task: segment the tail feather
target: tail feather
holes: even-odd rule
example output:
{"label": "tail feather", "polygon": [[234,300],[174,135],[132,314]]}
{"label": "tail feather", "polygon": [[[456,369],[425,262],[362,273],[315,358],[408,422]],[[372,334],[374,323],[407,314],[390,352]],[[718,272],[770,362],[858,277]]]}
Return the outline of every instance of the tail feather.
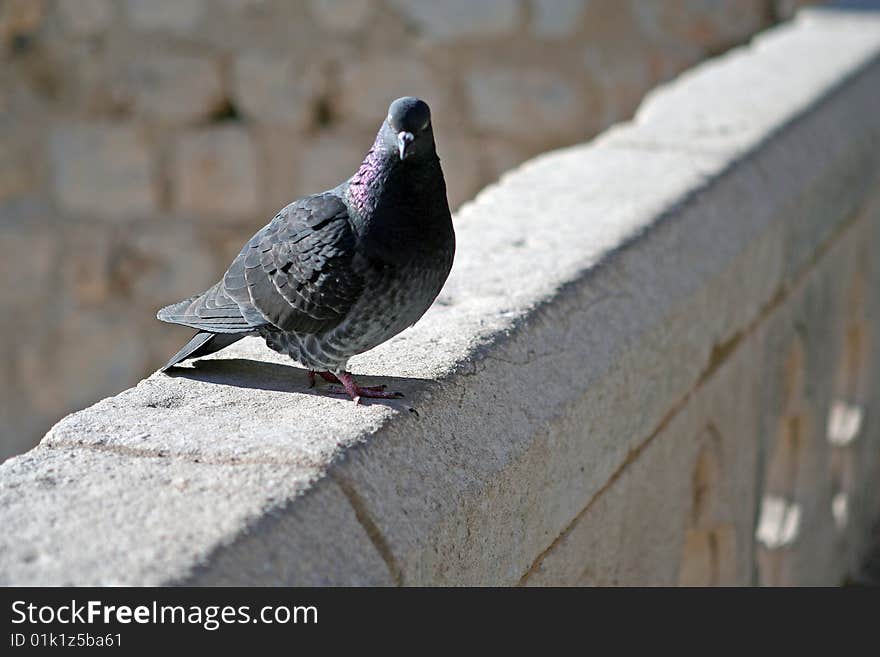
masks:
{"label": "tail feather", "polygon": [[222,349],[247,336],[251,332],[217,334],[205,331],[200,331],[169,360],[159,371],[164,372],[173,366],[185,360],[204,356]]}
{"label": "tail feather", "polygon": [[236,334],[251,331],[256,325],[244,317],[239,304],[226,294],[221,281],[203,293],[165,307],[158,311],[157,318],[161,321],[189,326],[203,332]]}

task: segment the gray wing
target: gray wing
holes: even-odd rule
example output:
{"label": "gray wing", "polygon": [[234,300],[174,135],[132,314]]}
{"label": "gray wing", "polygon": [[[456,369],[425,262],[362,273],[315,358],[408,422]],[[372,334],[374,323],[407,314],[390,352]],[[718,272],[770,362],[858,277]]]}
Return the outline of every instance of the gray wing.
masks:
{"label": "gray wing", "polygon": [[356,252],[356,238],[348,219],[348,210],[340,198],[331,192],[304,198],[289,205],[249,241],[227,271],[222,282],[226,294],[238,303],[243,318],[253,325],[268,323],[282,330],[306,333],[320,333],[338,325],[359,297],[364,287],[362,264]]}
{"label": "gray wing", "polygon": [[347,208],[339,197],[330,192],[298,200],[288,206],[246,244],[220,281],[204,293],[161,309],[156,316],[161,320],[215,333],[235,333],[250,332],[261,326],[271,325],[285,331],[316,333],[330,329],[341,321],[363,290],[363,275],[356,252],[356,238],[349,223]]}
{"label": "gray wing", "polygon": [[157,318],[163,321],[187,326],[212,333],[239,333],[252,331],[265,321],[254,323],[246,319],[239,304],[225,292],[221,281],[202,294],[165,307],[158,311]]}

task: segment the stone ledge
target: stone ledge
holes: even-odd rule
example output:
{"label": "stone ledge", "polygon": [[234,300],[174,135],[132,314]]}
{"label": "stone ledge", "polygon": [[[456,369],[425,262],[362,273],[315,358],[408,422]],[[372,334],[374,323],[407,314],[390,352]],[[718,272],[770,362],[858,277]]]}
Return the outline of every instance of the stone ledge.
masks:
{"label": "stone ledge", "polygon": [[[353,362],[354,371],[376,377],[407,394],[405,401],[359,406],[308,391],[304,372],[250,339],[171,377],[155,374],[135,387],[60,421],[37,448],[0,466],[0,584],[499,584],[582,581],[570,571],[586,560],[601,571],[623,557],[612,548],[591,553],[569,538],[593,504],[616,532],[627,494],[651,499],[651,487],[629,485],[629,472],[646,468],[647,444],[679,444],[662,438],[677,416],[688,417],[699,386],[720,379],[725,362],[748,357],[750,340],[787,308],[798,282],[810,277],[848,233],[877,243],[877,213],[860,212],[879,167],[880,20],[870,13],[817,10],[683,76],[649,96],[636,118],[592,142],[539,157],[485,190],[456,216],[459,249],[452,276],[438,303],[417,326]],[[734,581],[753,582],[752,524],[763,485],[757,456],[737,471],[749,493],[732,526],[739,539]],[[668,583],[682,572],[676,551],[642,573],[642,583]],[[761,453],[763,412],[751,399],[740,406],[755,415],[755,454]],[[671,502],[658,508],[659,517],[688,514]],[[678,472],[667,462],[665,477],[690,478],[691,463]]]}

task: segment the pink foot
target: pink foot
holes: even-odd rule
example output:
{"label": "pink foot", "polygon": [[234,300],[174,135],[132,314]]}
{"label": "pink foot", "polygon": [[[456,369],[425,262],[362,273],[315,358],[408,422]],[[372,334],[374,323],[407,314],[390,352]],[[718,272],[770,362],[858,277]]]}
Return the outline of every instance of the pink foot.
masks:
{"label": "pink foot", "polygon": [[360,386],[355,383],[351,374],[347,372],[345,372],[338,376],[328,372],[318,372],[310,371],[308,375],[310,382],[310,387],[314,387],[316,374],[318,374],[327,381],[339,384],[327,386],[325,389],[329,394],[347,394],[357,404],[361,397],[368,398],[393,399],[403,397],[402,393],[396,392],[385,392],[386,385],[372,386]]}
{"label": "pink foot", "polygon": [[340,383],[339,379],[335,375],[328,371],[314,371],[310,370],[308,373],[308,378],[310,383],[310,387],[314,387],[316,380],[316,375],[320,375],[324,380],[333,383]]}

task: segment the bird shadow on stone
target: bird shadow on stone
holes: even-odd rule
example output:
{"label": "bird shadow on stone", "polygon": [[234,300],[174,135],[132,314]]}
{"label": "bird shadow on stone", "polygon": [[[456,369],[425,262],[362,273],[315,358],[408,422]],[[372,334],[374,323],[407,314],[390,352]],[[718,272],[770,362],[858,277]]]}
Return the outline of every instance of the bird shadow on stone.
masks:
{"label": "bird shadow on stone", "polygon": [[[245,388],[313,395],[351,403],[347,396],[327,392],[320,376],[314,387],[310,387],[307,370],[298,366],[239,358],[195,360],[192,367],[172,367],[164,373],[172,377]],[[394,399],[361,398],[360,403],[366,406],[379,404],[418,414],[409,401],[419,389],[423,389],[432,381],[425,379],[411,377],[373,376],[355,374],[357,384],[364,386],[387,385],[387,390],[401,392],[405,397]]]}

